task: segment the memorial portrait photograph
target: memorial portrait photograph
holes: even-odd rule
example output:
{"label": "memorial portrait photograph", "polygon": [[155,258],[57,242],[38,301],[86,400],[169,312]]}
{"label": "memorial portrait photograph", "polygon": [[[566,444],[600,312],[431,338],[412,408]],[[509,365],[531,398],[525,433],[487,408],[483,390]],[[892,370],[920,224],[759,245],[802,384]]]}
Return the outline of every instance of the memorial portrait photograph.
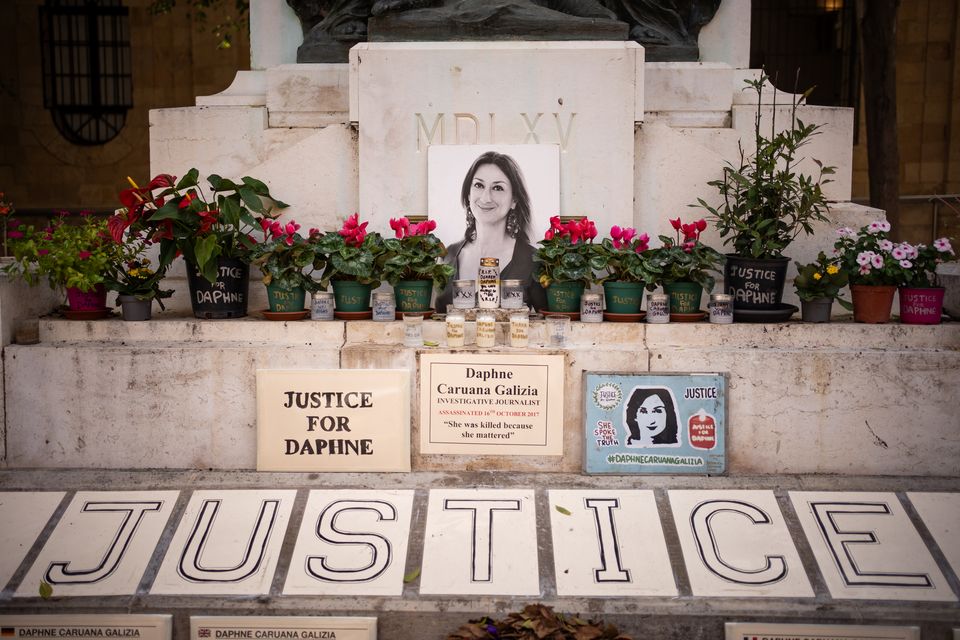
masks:
{"label": "memorial portrait photograph", "polygon": [[[455,268],[454,280],[477,280],[480,258],[498,258],[501,279],[520,279],[524,284],[525,302],[542,307],[543,291],[535,281],[533,260],[537,242],[549,225],[549,217],[559,214],[560,199],[559,180],[559,145],[432,145],[428,151],[428,216],[437,222],[436,233],[448,248],[447,262]],[[451,285],[437,296],[436,309],[443,310],[451,302]]]}

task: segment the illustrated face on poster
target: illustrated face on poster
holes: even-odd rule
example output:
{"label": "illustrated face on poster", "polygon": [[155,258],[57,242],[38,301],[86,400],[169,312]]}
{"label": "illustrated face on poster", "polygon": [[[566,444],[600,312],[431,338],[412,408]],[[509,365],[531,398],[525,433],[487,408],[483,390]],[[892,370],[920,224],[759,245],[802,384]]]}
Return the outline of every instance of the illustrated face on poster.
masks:
{"label": "illustrated face on poster", "polygon": [[725,403],[726,381],[722,374],[613,374],[587,373],[585,377],[584,433],[585,471],[593,473],[624,473],[717,474],[725,471]]}
{"label": "illustrated face on poster", "polygon": [[428,151],[428,215],[438,223],[435,233],[451,251],[448,259],[457,269],[457,279],[476,279],[480,257],[499,257],[501,273],[516,255],[515,269],[522,267],[523,273],[509,273],[510,278],[528,279],[532,265],[530,258],[537,242],[549,225],[549,217],[559,214],[560,200],[559,177],[559,145],[431,145]]}

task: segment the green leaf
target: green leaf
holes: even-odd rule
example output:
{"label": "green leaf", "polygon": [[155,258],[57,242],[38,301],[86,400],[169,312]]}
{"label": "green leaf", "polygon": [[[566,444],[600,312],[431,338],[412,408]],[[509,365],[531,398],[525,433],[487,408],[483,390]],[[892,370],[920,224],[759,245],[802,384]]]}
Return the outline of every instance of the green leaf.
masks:
{"label": "green leaf", "polygon": [[197,240],[194,245],[194,252],[198,267],[206,279],[212,283],[216,281],[216,263],[212,260],[219,252],[218,240],[216,234],[210,234]]}
{"label": "green leaf", "polygon": [[421,567],[417,567],[412,570],[404,576],[403,581],[405,583],[410,583],[417,579],[421,572]]}
{"label": "green leaf", "polygon": [[224,223],[229,226],[239,226],[241,212],[241,208],[238,196],[234,195],[228,196],[218,196],[218,203],[221,213],[221,217]]}
{"label": "green leaf", "polygon": [[193,186],[197,186],[199,174],[197,168],[192,168],[176,183],[176,190],[182,190]]}
{"label": "green leaf", "polygon": [[555,506],[556,511],[564,515],[568,516],[572,515],[571,511],[559,505]]}
{"label": "green leaf", "polygon": [[51,585],[45,581],[41,580],[39,588],[39,593],[40,597],[46,600],[52,597],[53,593],[53,589]]}
{"label": "green leaf", "polygon": [[269,190],[266,184],[259,180],[245,175],[242,179],[243,184],[249,187],[259,195],[265,195],[269,196]]}
{"label": "green leaf", "polygon": [[238,191],[242,199],[244,204],[252,210],[259,213],[264,213],[264,206],[260,196],[255,193],[254,190],[248,187],[240,187]]}

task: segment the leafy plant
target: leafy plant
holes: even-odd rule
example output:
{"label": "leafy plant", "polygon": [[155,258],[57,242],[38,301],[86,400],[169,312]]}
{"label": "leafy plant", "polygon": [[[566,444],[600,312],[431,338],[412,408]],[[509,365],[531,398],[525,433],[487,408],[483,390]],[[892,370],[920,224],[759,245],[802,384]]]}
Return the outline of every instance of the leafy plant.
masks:
{"label": "leafy plant", "polygon": [[3,257],[8,255],[7,236],[10,217],[15,211],[12,203],[5,201],[5,196],[4,192],[0,192],[0,217],[2,226],[3,240]]}
{"label": "leafy plant", "polygon": [[[726,244],[732,243],[736,254],[744,257],[761,258],[781,257],[784,250],[800,233],[813,234],[812,223],[827,220],[828,205],[821,187],[832,181],[826,177],[835,173],[835,167],[825,165],[814,159],[820,173],[814,177],[797,172],[798,151],[820,132],[821,125],[805,123],[797,117],[797,107],[812,93],[813,87],[792,100],[790,128],[778,133],[776,129],[776,91],[775,87],[770,136],[766,137],[761,134],[761,110],[758,106],[755,121],[756,152],[748,158],[740,144],[740,165],[726,164],[722,179],[709,182],[723,196],[723,203],[715,208],[699,197],[698,204],[709,212]],[[770,79],[762,72],[758,79],[744,81],[756,92],[758,105],[762,104],[763,85]]]}
{"label": "leafy plant", "polygon": [[545,233],[535,254],[536,275],[542,287],[549,287],[552,282],[574,282],[581,281],[585,284],[590,284],[594,277],[590,259],[594,257],[593,239],[597,236],[596,224],[587,217],[577,220],[573,220],[563,223],[558,215],[550,218],[550,227]]}
{"label": "leafy plant", "polygon": [[576,615],[567,615],[555,612],[553,608],[545,605],[533,604],[526,606],[523,611],[510,613],[502,620],[485,617],[470,621],[455,632],[447,636],[447,640],[517,639],[532,640],[633,640],[630,636],[620,633],[615,626],[598,621],[584,620]]}
{"label": "leafy plant", "polygon": [[[663,246],[647,251],[646,258],[649,271],[654,275],[653,285],[676,282],[694,282],[701,285],[706,291],[711,291],[715,284],[715,278],[710,272],[718,273],[725,259],[720,253],[700,241],[700,235],[707,227],[706,221],[702,219],[689,223],[682,223],[680,217],[669,220],[676,233],[675,239],[663,235],[658,236]],[[683,236],[682,242],[680,236],[682,232]]]}
{"label": "leafy plant", "polygon": [[872,222],[856,231],[849,228],[837,229],[837,239],[834,245],[834,251],[847,271],[852,284],[926,287],[936,283],[936,267],[939,263],[952,260],[955,255],[949,239],[944,237],[934,241],[933,246],[903,242],[895,244],[889,239],[890,223],[881,220]]}
{"label": "leafy plant", "polygon": [[211,194],[209,203],[199,185],[197,169],[191,169],[180,181],[168,174],[158,175],[143,189],[130,180],[133,187],[121,192],[120,199],[124,206],[110,220],[110,232],[118,242],[127,228],[147,231],[150,240],[160,243],[160,269],[166,269],[180,251],[188,263],[195,265],[203,277],[213,284],[217,278],[217,260],[220,256],[249,261],[249,253],[256,243],[251,234],[259,226],[261,217],[274,218],[288,205],[273,198],[264,182],[244,176],[239,184],[214,174],[206,179]]}
{"label": "leafy plant", "polygon": [[435,289],[440,290],[444,289],[455,271],[453,266],[440,261],[447,254],[446,247],[432,232],[436,227],[436,221],[428,220],[418,223],[411,223],[405,216],[397,219],[390,219],[390,225],[395,233],[395,237],[384,240],[385,252],[378,262],[384,279],[392,285],[405,280],[431,280]]}
{"label": "leafy plant", "polygon": [[331,280],[347,280],[378,287],[382,281],[376,264],[385,251],[383,240],[379,233],[366,231],[369,222],[360,223],[356,212],[347,219],[337,233],[326,233],[316,239],[317,252],[314,264],[315,269],[323,269],[321,277],[321,288],[325,290]]}
{"label": "leafy plant", "polygon": [[42,277],[46,277],[51,288],[76,288],[82,291],[90,291],[104,282],[111,269],[125,261],[124,245],[113,241],[108,232],[107,220],[93,215],[89,212],[81,212],[78,220],[71,219],[68,212],[62,211],[48,226],[38,230],[34,225],[17,224],[17,228],[8,232],[14,262],[5,268],[6,272],[22,278],[30,285],[36,285]]}
{"label": "leafy plant", "polygon": [[[310,275],[324,263],[324,256],[318,251],[317,240],[321,234],[317,229],[311,229],[307,238],[298,233],[300,225],[292,220],[284,224],[278,221],[265,218],[260,221],[265,240],[253,246],[250,254],[251,264],[260,268],[264,285],[275,285],[285,290],[291,290],[301,288],[313,292],[321,287]],[[304,270],[309,267],[310,271],[305,274]]]}
{"label": "leafy plant", "polygon": [[638,235],[634,228],[622,228],[615,225],[610,228],[610,238],[605,238],[598,244],[593,244],[593,255],[590,260],[591,268],[596,271],[606,271],[608,275],[598,278],[597,283],[608,281],[647,283],[655,281],[655,276],[649,269],[645,255],[649,247],[649,236],[645,233]]}
{"label": "leafy plant", "polygon": [[[232,47],[234,33],[239,33],[241,29],[246,29],[249,21],[249,0],[187,0],[186,3],[191,11],[190,21],[203,31],[208,24],[212,25],[211,30],[218,43],[216,48],[225,49]],[[147,10],[153,15],[160,15],[170,13],[177,4],[177,0],[151,0]],[[211,12],[216,17],[210,17]]]}
{"label": "leafy plant", "polygon": [[[838,299],[840,290],[848,284],[848,273],[840,267],[837,260],[829,260],[821,250],[815,262],[805,265],[795,262],[798,272],[794,280],[794,285],[800,300],[811,301],[821,298]],[[846,307],[846,301],[838,300]]]}

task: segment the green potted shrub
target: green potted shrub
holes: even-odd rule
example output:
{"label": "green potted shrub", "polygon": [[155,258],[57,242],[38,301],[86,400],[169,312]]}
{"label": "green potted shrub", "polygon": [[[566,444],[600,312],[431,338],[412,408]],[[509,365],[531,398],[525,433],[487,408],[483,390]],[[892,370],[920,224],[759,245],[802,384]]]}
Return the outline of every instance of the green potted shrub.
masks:
{"label": "green potted shrub", "polygon": [[233,318],[246,316],[250,252],[256,243],[251,235],[260,225],[260,218],[275,218],[286,204],[273,198],[265,183],[250,177],[242,177],[240,184],[213,174],[207,178],[208,199],[200,185],[198,169],[192,169],[178,182],[174,176],[163,174],[157,176],[143,189],[130,180],[132,187],[121,192],[120,199],[124,206],[111,220],[111,232],[117,240],[127,227],[148,232],[152,240],[160,243],[160,269],[164,269],[181,253],[185,259],[194,314],[201,318]]}
{"label": "green potted shrub", "polygon": [[321,232],[312,228],[307,238],[299,233],[300,225],[292,220],[284,223],[265,218],[260,221],[264,238],[252,248],[250,253],[251,265],[258,267],[262,274],[262,281],[267,289],[270,319],[284,319],[290,316],[271,314],[303,314],[306,292],[319,290],[320,285],[312,277],[313,272],[324,259],[318,259],[317,239]]}
{"label": "green potted shrub", "polygon": [[756,151],[748,157],[741,146],[739,165],[725,165],[722,179],[709,182],[720,194],[722,201],[718,207],[710,206],[703,198],[698,199],[699,206],[707,210],[726,244],[732,244],[734,252],[727,255],[724,273],[726,291],[734,296],[734,304],[737,309],[775,311],[780,308],[789,259],[782,253],[800,233],[812,234],[814,222],[827,220],[828,205],[822,189],[836,169],[814,160],[819,170],[816,177],[797,172],[798,153],[821,130],[821,125],[805,123],[797,118],[797,109],[813,89],[792,99],[789,129],[777,132],[775,90],[769,137],[761,132],[761,109],[763,89],[769,78],[763,72],[758,79],[745,81],[749,88],[756,92],[758,106],[754,130]]}
{"label": "green potted shrub", "polygon": [[679,217],[669,221],[674,229],[677,237],[659,236],[662,246],[647,251],[646,260],[649,270],[654,277],[653,284],[662,286],[664,290],[670,297],[670,306],[671,314],[687,315],[696,314],[704,314],[700,307],[703,290],[712,291],[715,285],[715,277],[711,274],[718,273],[724,260],[721,254],[701,241],[700,236],[707,226],[706,221],[702,219],[684,224]]}
{"label": "green potted shrub", "polygon": [[801,319],[805,322],[821,323],[830,321],[833,301],[837,300],[846,307],[852,308],[847,302],[839,298],[839,291],[848,284],[848,273],[840,267],[837,260],[829,260],[826,256],[822,250],[818,255],[817,260],[809,264],[795,263],[798,271],[797,276],[793,279],[796,292],[801,301]]}
{"label": "green potted shrub", "polygon": [[455,271],[453,266],[442,261],[447,252],[443,243],[432,232],[437,228],[434,219],[412,224],[406,217],[389,220],[396,237],[384,240],[385,251],[378,261],[384,279],[394,287],[397,311],[418,313],[429,311],[433,289],[443,291]]}
{"label": "green potted shrub", "polygon": [[368,222],[360,222],[358,214],[354,213],[345,220],[340,230],[322,235],[316,239],[317,251],[314,267],[322,270],[320,288],[324,291],[332,282],[336,312],[340,317],[349,318],[345,314],[370,314],[370,291],[381,284],[382,277],[377,264],[385,249],[381,234],[367,231]]}
{"label": "green potted shrub", "polygon": [[610,237],[592,245],[594,254],[590,261],[592,269],[596,272],[607,272],[596,281],[603,286],[607,313],[615,314],[640,314],[644,291],[648,283],[652,286],[656,278],[649,268],[645,255],[649,247],[649,235],[645,233],[638,235],[636,229],[615,225],[610,228]]}
{"label": "green potted shrub", "polygon": [[594,277],[591,259],[594,255],[593,239],[597,236],[596,224],[587,217],[563,223],[558,215],[550,218],[550,227],[545,233],[535,253],[535,275],[541,286],[546,289],[547,311],[574,314],[580,312],[580,302],[585,286],[593,282]]}
{"label": "green potted shrub", "polygon": [[38,229],[33,225],[15,223],[16,227],[7,233],[14,260],[4,270],[21,278],[33,286],[45,277],[52,289],[65,289],[69,307],[67,316],[86,319],[110,315],[106,304],[106,279],[112,268],[124,261],[124,245],[113,241],[108,232],[108,220],[95,216],[88,212],[81,212],[78,218],[71,218],[67,212],[61,212],[48,226]]}

